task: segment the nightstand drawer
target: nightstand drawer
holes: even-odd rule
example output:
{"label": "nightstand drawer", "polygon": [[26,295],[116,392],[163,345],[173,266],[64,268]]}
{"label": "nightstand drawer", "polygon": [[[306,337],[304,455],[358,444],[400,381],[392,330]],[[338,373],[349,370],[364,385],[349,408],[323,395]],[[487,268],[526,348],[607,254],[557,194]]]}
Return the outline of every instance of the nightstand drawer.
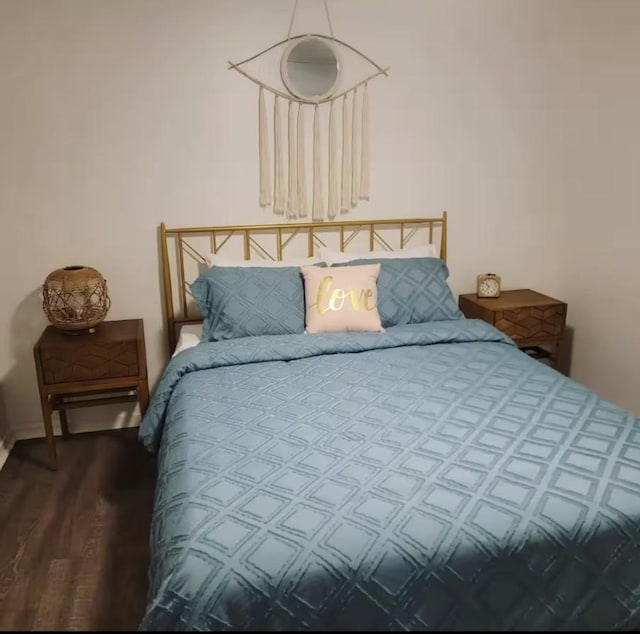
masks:
{"label": "nightstand drawer", "polygon": [[143,319],[126,320],[105,321],[97,326],[95,332],[69,336],[52,326],[47,326],[34,346],[34,354],[42,412],[49,457],[49,469],[57,470],[57,454],[51,414],[58,412],[62,436],[69,436],[67,409],[139,401],[141,415],[146,412],[149,401]]}
{"label": "nightstand drawer", "polygon": [[[109,343],[93,343],[88,341],[71,349],[51,346],[40,350],[43,378],[44,384],[50,384],[85,381],[100,379],[136,377],[140,374],[138,363],[137,345],[135,340]],[[93,335],[81,335],[86,338]]]}
{"label": "nightstand drawer", "polygon": [[533,358],[545,360],[558,370],[559,352],[563,341],[566,321],[567,309],[566,303],[530,289],[505,290],[498,298],[480,298],[474,293],[459,295],[459,306],[465,317],[486,321],[511,338],[519,348]]}
{"label": "nightstand drawer", "polygon": [[551,337],[561,337],[564,330],[566,305],[555,304],[546,306],[522,307],[509,310],[497,311],[493,314],[494,321],[493,325],[516,341],[523,340],[549,339]]}

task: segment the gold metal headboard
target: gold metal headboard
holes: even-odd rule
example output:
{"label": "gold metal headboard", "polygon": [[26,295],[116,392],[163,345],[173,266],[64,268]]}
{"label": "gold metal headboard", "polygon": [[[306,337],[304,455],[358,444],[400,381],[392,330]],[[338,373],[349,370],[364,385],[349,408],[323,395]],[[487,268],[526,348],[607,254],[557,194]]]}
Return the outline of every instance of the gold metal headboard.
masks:
{"label": "gold metal headboard", "polygon": [[274,224],[259,225],[167,228],[164,222],[160,225],[164,302],[169,354],[173,353],[177,338],[176,328],[184,324],[202,322],[194,302],[190,302],[189,284],[205,267],[207,253],[217,254],[224,249],[224,254],[236,259],[252,260],[252,254],[256,260],[285,261],[297,246],[298,251],[291,257],[313,257],[316,246],[326,246],[332,239],[337,250],[349,252],[347,248],[360,242],[360,250],[372,251],[377,248],[392,251],[419,244],[439,244],[440,258],[446,261],[447,251],[447,211],[438,218],[417,218]]}

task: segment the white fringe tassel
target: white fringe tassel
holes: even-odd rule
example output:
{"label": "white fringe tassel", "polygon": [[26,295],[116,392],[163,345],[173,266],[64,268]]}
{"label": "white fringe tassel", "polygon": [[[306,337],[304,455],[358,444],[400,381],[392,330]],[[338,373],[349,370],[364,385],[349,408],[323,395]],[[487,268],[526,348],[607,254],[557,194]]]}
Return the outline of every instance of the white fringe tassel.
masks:
{"label": "white fringe tassel", "polygon": [[315,222],[324,220],[324,207],[323,184],[321,136],[320,131],[320,116],[318,104],[316,104],[314,110],[313,135],[313,195],[312,218]]}
{"label": "white fringe tassel", "polygon": [[280,98],[276,95],[274,107],[274,142],[275,156],[274,179],[274,205],[273,210],[275,214],[284,214],[287,204],[286,195],[285,176],[284,174],[285,164],[283,148]]}
{"label": "white fringe tassel", "polygon": [[339,145],[337,135],[337,108],[335,101],[331,101],[329,123],[329,139],[328,162],[328,207],[327,211],[329,219],[334,219],[338,214],[340,210],[340,176],[339,153]]}
{"label": "white fringe tassel", "polygon": [[361,200],[370,200],[370,156],[369,133],[369,112],[368,85],[365,81],[362,102],[362,111],[361,156],[361,168],[360,191],[359,196]]}
{"label": "white fringe tassel", "polygon": [[[311,213],[314,221],[323,221],[326,215],[331,220],[357,206],[359,200],[370,200],[370,142],[369,138],[370,118],[368,88],[366,81],[361,91],[357,88],[343,96],[341,122],[338,104],[332,100],[330,105],[328,133],[328,188],[325,187],[322,154],[321,114],[318,103],[314,106],[312,163],[313,171],[313,191],[311,205],[307,193],[304,106],[293,101],[288,102],[287,141],[283,139],[284,130],[282,98],[276,95],[274,101],[274,130],[273,137],[274,149],[273,190],[272,194],[268,123],[264,88],[259,89],[259,168],[260,206],[265,207],[273,204],[273,212],[279,215],[286,214],[288,219],[305,218]],[[325,207],[325,189],[329,190]],[[341,125],[342,140],[339,129]]]}
{"label": "white fringe tassel", "polygon": [[345,94],[343,98],[342,137],[342,165],[341,200],[340,209],[343,214],[348,212],[351,207],[351,185],[352,181],[351,170],[352,166],[351,151],[352,136],[351,127],[351,119],[352,109],[349,107],[348,94]]}
{"label": "white fringe tassel", "polygon": [[352,130],[352,148],[351,152],[352,160],[352,177],[351,200],[351,207],[356,207],[358,203],[360,195],[360,150],[360,140],[361,128],[358,117],[358,89],[353,90],[352,115],[352,120],[351,124]]}
{"label": "white fringe tassel", "polygon": [[306,174],[305,143],[304,144],[305,133],[304,106],[300,104],[298,109],[297,126],[297,194],[299,210],[299,216],[303,218],[309,216],[309,206],[306,187]]}
{"label": "white fringe tassel", "polygon": [[298,198],[298,180],[297,157],[296,130],[297,121],[296,120],[295,102],[290,101],[288,111],[288,189],[287,218],[292,219],[297,218],[299,209]]}
{"label": "white fringe tassel", "polygon": [[259,204],[263,207],[270,206],[272,201],[271,191],[270,168],[268,134],[267,117],[264,94],[264,89],[260,86],[259,97],[259,190]]}

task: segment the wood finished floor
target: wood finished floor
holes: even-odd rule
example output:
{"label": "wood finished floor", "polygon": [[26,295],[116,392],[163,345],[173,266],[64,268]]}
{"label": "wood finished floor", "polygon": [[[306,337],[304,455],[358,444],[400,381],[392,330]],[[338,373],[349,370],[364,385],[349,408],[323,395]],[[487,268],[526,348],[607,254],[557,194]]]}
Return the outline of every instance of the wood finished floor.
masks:
{"label": "wood finished floor", "polygon": [[137,628],[145,606],[149,552],[148,539],[155,480],[155,460],[147,454],[137,440],[137,428],[98,433],[76,434],[57,442],[59,465],[58,472],[50,472],[44,464],[46,453],[44,440],[18,441],[0,473],[0,630],[133,630]]}

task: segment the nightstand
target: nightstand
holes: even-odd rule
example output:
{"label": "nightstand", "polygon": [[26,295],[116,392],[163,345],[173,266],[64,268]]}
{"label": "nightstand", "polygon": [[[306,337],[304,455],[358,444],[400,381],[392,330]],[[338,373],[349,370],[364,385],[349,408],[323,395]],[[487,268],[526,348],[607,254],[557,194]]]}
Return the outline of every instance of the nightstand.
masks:
{"label": "nightstand", "polygon": [[52,411],[59,411],[61,431],[64,437],[69,434],[66,411],[74,408],[135,401],[139,402],[142,415],[146,410],[149,399],[143,319],[106,321],[99,325],[93,334],[68,335],[51,326],[47,327],[34,347],[34,353],[42,411],[47,443],[50,469],[57,470],[56,447],[52,424]]}
{"label": "nightstand", "polygon": [[535,358],[548,361],[554,368],[558,369],[558,359],[564,333],[566,321],[567,304],[563,302],[529,289],[503,291],[498,298],[480,298],[474,293],[459,296],[459,307],[466,317],[484,320],[511,337],[521,350]]}

